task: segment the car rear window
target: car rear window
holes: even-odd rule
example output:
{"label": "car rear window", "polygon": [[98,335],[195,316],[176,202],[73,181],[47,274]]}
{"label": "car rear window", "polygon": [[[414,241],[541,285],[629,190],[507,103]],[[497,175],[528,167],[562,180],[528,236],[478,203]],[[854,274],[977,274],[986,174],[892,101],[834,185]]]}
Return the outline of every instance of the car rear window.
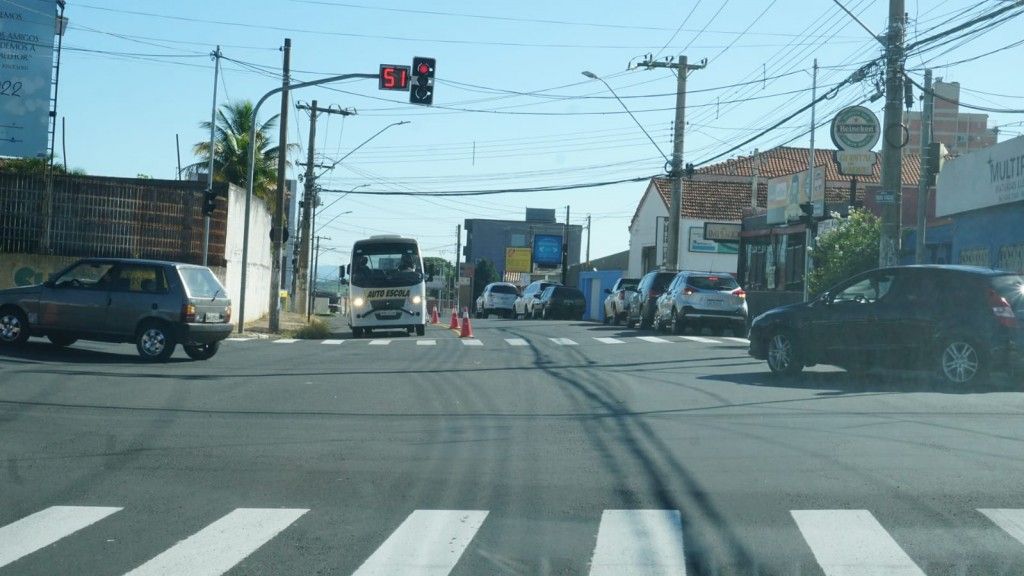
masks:
{"label": "car rear window", "polygon": [[651,288],[657,290],[664,290],[672,281],[675,277],[677,273],[668,272],[666,273],[658,273],[653,282]]}
{"label": "car rear window", "polygon": [[705,276],[689,276],[688,283],[691,287],[704,290],[733,290],[739,287],[738,283],[732,276],[724,275],[709,275]]}
{"label": "car rear window", "polygon": [[517,290],[513,286],[505,285],[494,285],[491,289],[491,293],[510,294],[517,294]]}
{"label": "car rear window", "polygon": [[578,289],[566,287],[557,287],[554,292],[553,296],[556,296],[562,298],[583,298],[582,291],[581,293]]}
{"label": "car rear window", "polygon": [[639,279],[625,279],[620,282],[619,287],[621,289],[627,289],[636,288],[639,283]]}
{"label": "car rear window", "polygon": [[1024,276],[1016,275],[1005,275],[1003,276],[998,276],[992,279],[992,286],[997,293],[1008,301],[1015,312],[1019,314],[1024,313]]}
{"label": "car rear window", "polygon": [[213,298],[218,295],[223,296],[225,295],[223,288],[215,276],[208,268],[196,267],[184,267],[178,269],[180,275],[187,288],[189,295],[198,298]]}

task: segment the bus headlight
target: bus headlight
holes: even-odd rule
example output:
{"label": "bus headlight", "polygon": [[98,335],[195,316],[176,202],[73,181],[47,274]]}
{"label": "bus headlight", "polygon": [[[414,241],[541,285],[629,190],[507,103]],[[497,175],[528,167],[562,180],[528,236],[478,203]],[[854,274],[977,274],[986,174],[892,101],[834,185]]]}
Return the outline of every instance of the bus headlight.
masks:
{"label": "bus headlight", "polygon": [[360,297],[356,297],[353,301],[353,306],[359,308],[357,307],[362,307],[365,303],[364,299]]}
{"label": "bus headlight", "polygon": [[414,295],[412,298],[412,302],[414,305],[418,305],[422,302],[422,298],[418,295]]}

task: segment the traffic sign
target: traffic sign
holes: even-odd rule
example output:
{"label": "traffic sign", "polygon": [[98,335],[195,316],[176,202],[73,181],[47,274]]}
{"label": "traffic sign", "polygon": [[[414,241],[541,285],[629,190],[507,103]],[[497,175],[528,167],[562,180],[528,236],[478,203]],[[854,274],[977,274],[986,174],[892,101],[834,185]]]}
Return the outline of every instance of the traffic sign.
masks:
{"label": "traffic sign", "polygon": [[895,193],[890,191],[878,191],[875,195],[875,200],[877,204],[895,204]]}

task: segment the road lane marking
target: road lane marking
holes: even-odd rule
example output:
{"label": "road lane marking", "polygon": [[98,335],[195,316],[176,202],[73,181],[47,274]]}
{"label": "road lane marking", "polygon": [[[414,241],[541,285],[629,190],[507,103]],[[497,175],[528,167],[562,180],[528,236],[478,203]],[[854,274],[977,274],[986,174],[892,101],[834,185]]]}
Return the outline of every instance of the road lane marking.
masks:
{"label": "road lane marking", "polygon": [[899,546],[868,510],[792,510],[791,513],[823,572],[828,576],[926,576],[923,572]]}
{"label": "road lane marking", "polygon": [[392,340],[386,339],[373,339],[368,342],[369,345],[378,345],[385,346],[390,344]]}
{"label": "road lane marking", "polygon": [[417,345],[424,346],[431,346],[436,345],[436,340],[430,339],[420,339],[422,340],[417,340]]}
{"label": "road lane marking", "polygon": [[274,343],[281,344],[289,344],[293,343],[298,342],[298,339],[294,339],[284,338],[286,339],[281,339],[273,340]]}
{"label": "road lane marking", "polygon": [[240,508],[235,510],[165,551],[129,573],[125,576],[167,576],[185,574],[192,576],[217,576],[226,572],[294,522],[309,509],[270,509]]}
{"label": "road lane marking", "polygon": [[415,510],[356,571],[352,576],[448,576],[488,515],[488,511],[468,510]]}
{"label": "road lane marking", "polygon": [[226,341],[231,342],[245,342],[253,340],[253,338],[249,338],[240,337],[236,338],[227,338]]}
{"label": "road lane marking", "polygon": [[511,346],[528,346],[528,342],[524,339],[520,338],[508,338],[504,341]]}
{"label": "road lane marking", "polygon": [[464,346],[482,346],[483,342],[477,339],[460,339]]}
{"label": "road lane marking", "polygon": [[703,337],[699,336],[680,336],[681,339],[695,342],[717,344],[721,342],[712,338]]}
{"label": "road lane marking", "polygon": [[749,344],[749,340],[747,338],[737,337],[723,337],[724,340],[745,344]]}
{"label": "road lane marking", "polygon": [[599,342],[606,344],[623,344],[625,341],[614,338],[608,337],[595,337],[594,339]]}
{"label": "road lane marking", "polygon": [[20,558],[45,547],[122,509],[117,507],[70,506],[52,506],[0,528],[0,567],[10,564]]}
{"label": "road lane marking", "polygon": [[557,345],[564,346],[576,346],[578,343],[568,338],[548,338]]}
{"label": "road lane marking", "polygon": [[670,343],[670,341],[659,337],[653,336],[638,336],[637,339],[640,340],[653,343]]}
{"label": "road lane marking", "polygon": [[627,574],[631,576],[685,575],[686,571],[681,516],[678,510],[605,510],[602,515],[596,543],[591,561],[590,576],[619,576]]}
{"label": "road lane marking", "polygon": [[986,516],[1003,530],[1019,542],[1024,543],[1024,509],[979,509],[978,511]]}
{"label": "road lane marking", "polygon": [[345,340],[339,339],[326,339],[322,341],[321,340],[321,344],[326,345],[339,345],[344,344]]}

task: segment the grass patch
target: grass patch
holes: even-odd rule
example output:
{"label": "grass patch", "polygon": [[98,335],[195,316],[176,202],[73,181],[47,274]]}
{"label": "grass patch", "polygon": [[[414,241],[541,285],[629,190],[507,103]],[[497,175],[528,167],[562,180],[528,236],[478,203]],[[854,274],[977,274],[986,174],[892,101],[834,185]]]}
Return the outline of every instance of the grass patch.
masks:
{"label": "grass patch", "polygon": [[306,325],[295,332],[294,338],[303,339],[325,339],[331,337],[331,332],[327,323],[321,320],[314,318]]}

